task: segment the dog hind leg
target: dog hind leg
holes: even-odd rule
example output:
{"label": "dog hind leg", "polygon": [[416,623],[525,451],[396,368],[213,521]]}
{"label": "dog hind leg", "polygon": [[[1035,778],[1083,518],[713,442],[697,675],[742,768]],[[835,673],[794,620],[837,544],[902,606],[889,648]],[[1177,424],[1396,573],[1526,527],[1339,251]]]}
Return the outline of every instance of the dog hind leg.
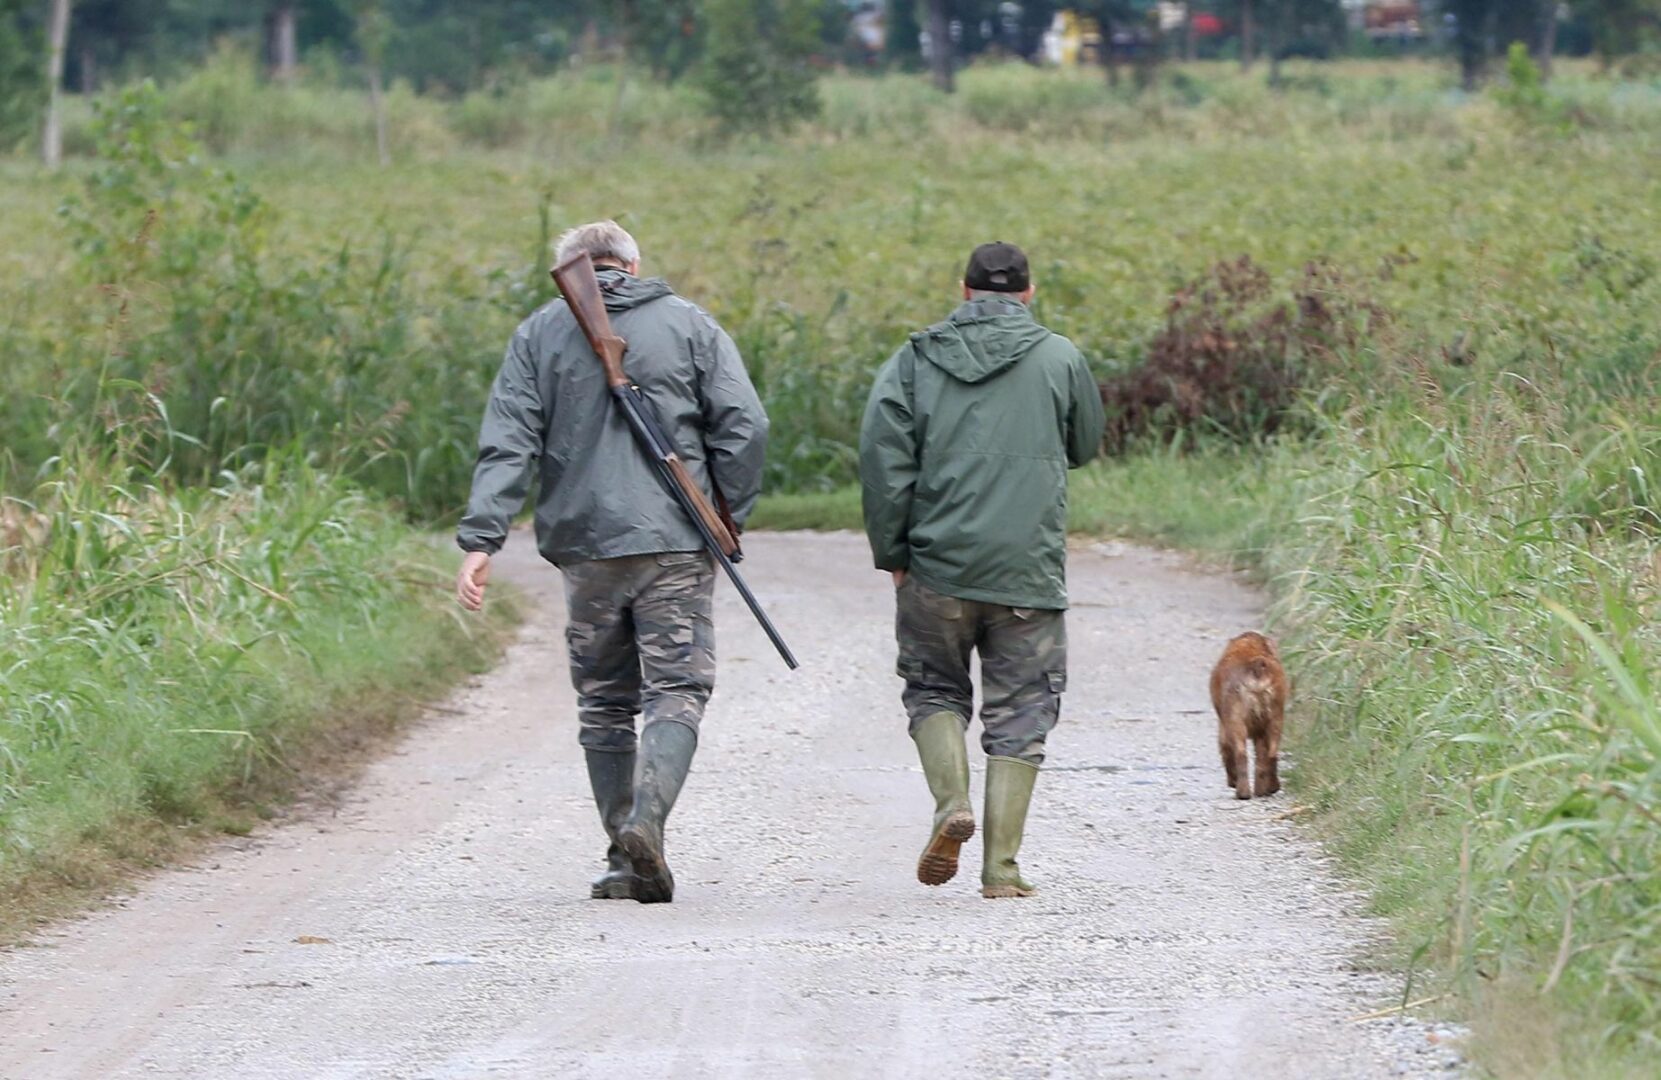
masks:
{"label": "dog hind leg", "polygon": [[1252,798],[1252,786],[1246,747],[1246,729],[1242,708],[1238,702],[1230,702],[1226,710],[1226,718],[1223,724],[1223,752],[1225,756],[1225,767],[1238,800],[1246,800]]}

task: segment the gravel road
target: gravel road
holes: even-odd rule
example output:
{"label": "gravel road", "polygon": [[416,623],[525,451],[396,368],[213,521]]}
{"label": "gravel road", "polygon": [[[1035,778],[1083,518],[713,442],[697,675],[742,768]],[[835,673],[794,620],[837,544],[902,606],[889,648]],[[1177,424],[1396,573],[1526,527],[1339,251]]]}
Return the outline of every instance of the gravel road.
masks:
{"label": "gravel road", "polygon": [[587,790],[563,654],[560,582],[520,533],[497,562],[537,609],[501,667],[455,695],[366,773],[337,810],[313,812],[144,881],[134,894],[0,957],[0,1077],[902,1077],[1344,1078],[1445,1075],[1457,1060],[1431,1027],[1348,1019],[1389,1003],[1398,987],[1357,967],[1374,933],[1319,851],[1285,816],[1289,796],[1237,804],[1223,784],[1204,677],[1228,635],[1259,623],[1259,597],[1227,577],[1190,570],[1179,557],[1114,544],[1079,548],[1071,558],[1071,685],[1034,802],[1021,865],[1044,892],[1032,900],[981,900],[978,838],[955,882],[930,890],[912,878],[932,808],[900,711],[893,661],[891,592],[852,534],[772,534],[749,538],[748,575],[805,664],[787,674],[727,586],[718,591],[721,670],[698,761],[670,826],[670,854],[680,889],[672,906],[587,900],[605,846]]}

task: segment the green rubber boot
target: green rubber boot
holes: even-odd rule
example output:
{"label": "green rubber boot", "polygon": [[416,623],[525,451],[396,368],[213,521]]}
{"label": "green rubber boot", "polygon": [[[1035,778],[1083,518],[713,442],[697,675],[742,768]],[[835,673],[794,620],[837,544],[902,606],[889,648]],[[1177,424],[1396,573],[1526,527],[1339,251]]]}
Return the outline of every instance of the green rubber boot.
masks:
{"label": "green rubber boot", "polygon": [[936,806],[930,841],[918,862],[917,879],[925,885],[940,885],[952,879],[957,871],[961,845],[973,836],[975,829],[969,790],[969,771],[963,720],[954,713],[942,711],[929,716],[916,726],[912,736],[917,746],[922,767]]}
{"label": "green rubber boot", "polygon": [[634,787],[634,806],[619,828],[616,839],[631,861],[634,875],[634,899],[641,903],[672,902],[675,883],[664,855],[664,825],[682,787],[697,746],[697,734],[690,727],[675,721],[663,720],[647,725],[641,735],[638,751],[641,766]]}
{"label": "green rubber boot", "polygon": [[607,855],[608,870],[591,883],[591,899],[633,899],[635,878],[632,862],[617,843],[617,832],[633,805],[633,777],[636,754],[632,751],[622,753],[585,750],[587,769],[593,793],[603,826],[610,841]]}
{"label": "green rubber boot", "polygon": [[989,756],[987,760],[982,895],[987,898],[1030,897],[1038,890],[1021,877],[1016,857],[1022,841],[1025,822],[1038,770],[1036,766],[1017,758]]}

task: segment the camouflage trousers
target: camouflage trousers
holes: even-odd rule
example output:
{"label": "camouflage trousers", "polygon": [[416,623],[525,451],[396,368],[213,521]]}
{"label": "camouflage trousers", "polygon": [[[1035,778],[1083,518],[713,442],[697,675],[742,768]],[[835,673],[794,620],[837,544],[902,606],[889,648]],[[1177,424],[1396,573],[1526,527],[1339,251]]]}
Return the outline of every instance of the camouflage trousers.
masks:
{"label": "camouflage trousers", "polygon": [[909,576],[897,592],[898,674],[906,681],[902,697],[912,730],[927,717],[942,711],[956,713],[966,726],[973,713],[973,688],[970,669],[971,652],[979,653],[983,699],[981,711],[983,749],[989,755],[1019,758],[1038,766],[1044,760],[1046,736],[1057,722],[1066,679],[1065,611],[1010,607],[956,598],[936,592]]}
{"label": "camouflage trousers", "polygon": [[712,611],[715,570],[712,557],[704,552],[637,555],[562,565],[568,614],[566,634],[572,677],[579,703],[580,743],[588,750],[632,752],[637,744],[634,716],[643,712],[645,725],[668,719],[697,731],[714,684],[715,660]]}

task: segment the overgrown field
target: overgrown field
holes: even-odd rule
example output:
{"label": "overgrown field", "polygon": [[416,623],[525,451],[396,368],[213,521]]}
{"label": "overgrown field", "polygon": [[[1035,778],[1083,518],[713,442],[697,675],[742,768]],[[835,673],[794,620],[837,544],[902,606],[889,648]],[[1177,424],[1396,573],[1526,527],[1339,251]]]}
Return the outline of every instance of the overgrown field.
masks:
{"label": "overgrown field", "polygon": [[[255,89],[222,59],[217,93],[185,85],[107,107],[103,135],[78,124],[78,146],[104,140],[104,156],[50,179],[14,162],[0,181],[5,430],[12,492],[56,515],[53,454],[72,435],[94,448],[127,431],[124,455],[160,478],[157,499],[234,500],[272,451],[314,461],[420,522],[449,520],[465,488],[478,407],[512,325],[547,295],[545,238],[569,223],[615,215],[639,235],[649,267],[719,315],[740,343],[775,421],[772,523],[846,523],[858,414],[874,368],[909,332],[949,311],[966,250],[985,238],[1017,240],[1033,255],[1040,318],[1079,343],[1121,391],[1121,453],[1075,480],[1076,525],[1147,536],[1232,556],[1269,582],[1297,681],[1296,792],[1398,926],[1416,984],[1476,1021],[1482,1058],[1503,1075],[1648,1075],[1661,1008],[1661,719],[1651,687],[1661,664],[1655,621],[1661,420],[1653,394],[1661,321],[1661,87],[1566,74],[1548,91],[1461,97],[1448,73],[1404,64],[1295,69],[1281,92],[1210,66],[1169,72],[1155,92],[1110,94],[1093,79],[1009,68],[973,69],[949,102],[907,78],[831,81],[826,118],[780,144],[713,143],[677,91],[636,83],[611,121],[608,72],[593,72],[455,102],[398,99],[392,168],[375,168],[362,99],[335,89]],[[194,155],[167,130],[168,116],[194,116],[220,159]]]}

